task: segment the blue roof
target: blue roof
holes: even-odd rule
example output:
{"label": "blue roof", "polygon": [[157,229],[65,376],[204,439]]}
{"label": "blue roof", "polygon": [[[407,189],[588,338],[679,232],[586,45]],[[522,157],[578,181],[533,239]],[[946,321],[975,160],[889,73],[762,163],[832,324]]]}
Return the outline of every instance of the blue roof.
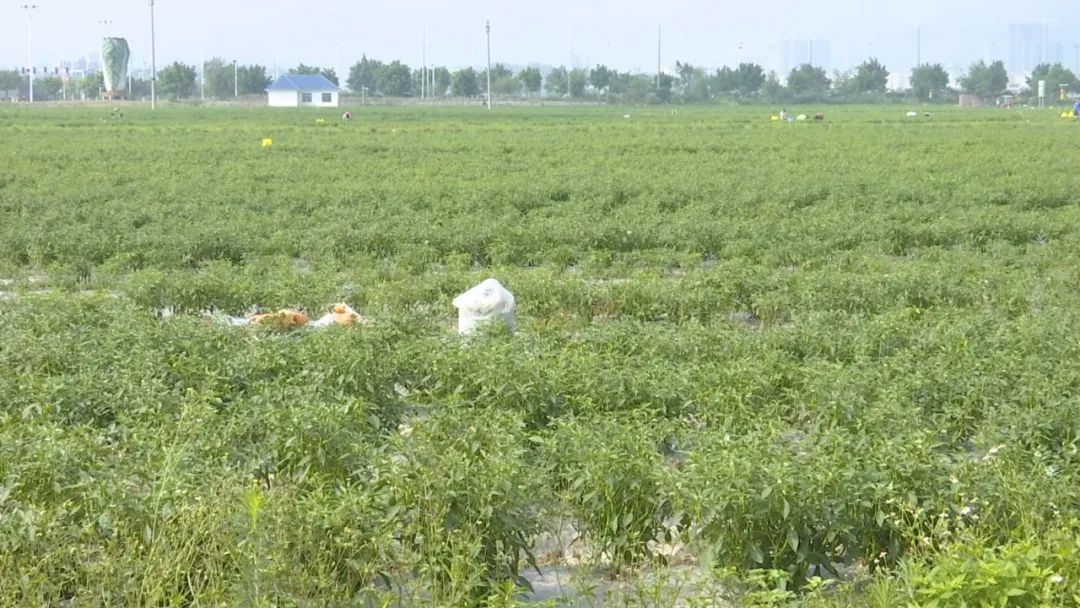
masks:
{"label": "blue roof", "polygon": [[283,90],[307,92],[318,92],[337,91],[338,87],[321,74],[313,75],[285,74],[278,78],[275,82],[271,84],[268,90]]}

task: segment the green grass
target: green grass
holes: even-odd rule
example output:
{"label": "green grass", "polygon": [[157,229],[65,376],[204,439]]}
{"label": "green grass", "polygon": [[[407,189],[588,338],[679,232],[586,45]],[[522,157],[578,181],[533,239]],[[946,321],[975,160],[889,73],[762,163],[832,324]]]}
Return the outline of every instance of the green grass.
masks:
{"label": "green grass", "polygon": [[[1080,233],[1075,146],[1079,126],[1054,112],[934,109],[932,118],[904,119],[902,108],[832,107],[825,123],[775,124],[763,108],[357,109],[350,124],[333,112],[168,108],[132,108],[117,122],[105,108],[0,108],[0,277],[14,297],[0,298],[0,605],[384,605],[508,605],[508,586],[531,567],[536,539],[571,521],[596,566],[624,581],[664,565],[658,542],[681,547],[675,562],[697,564],[736,602],[813,604],[1076,605],[1080,583],[1071,536],[1080,517],[1079,309]],[[198,312],[302,307],[316,314],[343,299],[374,320],[372,327],[278,334],[207,326]],[[517,296],[520,332],[460,341],[452,332],[452,297],[490,275]],[[858,571],[856,580],[814,591],[811,568],[836,564]],[[175,307],[177,318],[157,318],[161,307]]]}

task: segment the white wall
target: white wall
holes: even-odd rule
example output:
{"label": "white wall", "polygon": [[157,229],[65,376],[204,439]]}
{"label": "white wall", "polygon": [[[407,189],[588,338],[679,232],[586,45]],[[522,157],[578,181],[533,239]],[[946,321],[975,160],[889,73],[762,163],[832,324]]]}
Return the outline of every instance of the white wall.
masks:
{"label": "white wall", "polygon": [[315,92],[311,93],[311,102],[303,102],[303,94],[297,91],[279,90],[269,91],[269,107],[339,107],[339,93],[335,91],[333,92],[328,92],[331,96],[331,101],[327,102],[322,101],[323,92]]}
{"label": "white wall", "polygon": [[298,94],[298,99],[300,99],[299,105],[305,107],[339,107],[339,95],[337,91],[331,92],[327,91],[331,96],[331,101],[327,102],[322,101],[323,92],[315,92],[311,93],[311,102],[303,102],[302,94]]}
{"label": "white wall", "polygon": [[269,93],[269,107],[298,107],[300,98],[299,93],[295,91],[279,90],[271,90]]}

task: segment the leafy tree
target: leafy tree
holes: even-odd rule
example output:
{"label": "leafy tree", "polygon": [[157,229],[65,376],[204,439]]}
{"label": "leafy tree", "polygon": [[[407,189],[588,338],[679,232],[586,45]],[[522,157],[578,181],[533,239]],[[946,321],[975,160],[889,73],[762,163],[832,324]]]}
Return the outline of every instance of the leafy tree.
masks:
{"label": "leafy tree", "polygon": [[912,69],[910,79],[910,88],[915,97],[921,100],[928,100],[939,97],[948,88],[950,77],[948,73],[941,64],[924,64]]}
{"label": "leafy tree", "polygon": [[412,71],[409,66],[395,59],[392,63],[383,65],[376,75],[376,90],[381,94],[392,97],[407,97],[412,95]]}
{"label": "leafy tree", "polygon": [[629,76],[626,91],[624,97],[625,101],[636,103],[654,103],[658,100],[655,76],[650,74],[634,74]]}
{"label": "leafy tree", "polygon": [[[514,75],[510,68],[501,63],[496,63],[492,68],[492,81],[493,83],[503,78],[512,78]],[[486,79],[486,70],[480,72],[484,79]]]}
{"label": "leafy tree", "polygon": [[627,95],[633,85],[633,76],[641,76],[627,72],[624,73],[616,71],[612,71],[611,77],[608,86],[608,91],[609,95],[616,97]]}
{"label": "leafy tree", "polygon": [[835,92],[842,96],[849,96],[857,94],[855,82],[855,72],[851,70],[844,72],[835,70],[831,77],[832,87]]}
{"label": "leafy tree", "polygon": [[452,83],[452,76],[449,70],[444,67],[438,67],[434,69],[434,78],[435,82],[434,87],[434,91],[436,95],[442,96],[446,95],[450,88]]}
{"label": "leafy tree", "polygon": [[580,98],[584,96],[585,91],[588,81],[588,76],[586,70],[577,68],[570,71],[568,75],[568,87],[571,98]]}
{"label": "leafy tree", "polygon": [[680,82],[680,86],[685,87],[695,79],[701,76],[701,70],[690,64],[677,61],[676,64],[676,69]]}
{"label": "leafy tree", "polygon": [[85,75],[80,81],[78,86],[80,93],[84,95],[88,98],[97,98],[100,94],[101,90],[104,86],[103,75],[99,72]]}
{"label": "leafy tree", "polygon": [[[418,94],[421,89],[422,82],[427,97],[441,96],[445,95],[450,83],[450,73],[443,68],[429,68],[429,70],[423,72],[419,69],[413,70],[413,77],[412,90],[414,94]],[[439,89],[439,69],[446,73],[443,86]],[[436,82],[432,83],[433,71]]]}
{"label": "leafy tree", "polygon": [[411,86],[410,84],[411,91],[414,91],[418,97],[423,86],[426,95],[430,94],[427,90],[429,87],[428,81],[424,80],[429,77],[426,72],[419,68],[412,70],[411,77]]}
{"label": "leafy tree", "polygon": [[679,77],[679,87],[683,102],[688,103],[699,103],[707,101],[710,96],[710,90],[712,79],[706,76],[705,72],[701,69],[691,65],[677,62],[676,67]]}
{"label": "leafy tree", "polygon": [[348,88],[354,92],[361,92],[365,87],[368,92],[374,93],[377,91],[376,84],[377,75],[381,70],[383,65],[380,61],[368,59],[364,54],[360,61],[353,65],[350,70],[347,82]]}
{"label": "leafy tree", "polygon": [[559,66],[550,71],[545,80],[549,94],[552,94],[557,97],[563,97],[569,93],[569,74],[567,70],[564,66]]}
{"label": "leafy tree", "polygon": [[335,70],[332,68],[322,68],[315,66],[309,66],[302,63],[296,67],[289,70],[289,74],[310,75],[314,75],[321,74],[334,84],[339,86],[339,80]]}
{"label": "leafy tree", "polygon": [[527,94],[536,94],[541,90],[542,82],[542,77],[538,68],[534,67],[529,67],[519,72],[518,77],[524,85],[525,90]]}
{"label": "leafy tree", "polygon": [[160,71],[158,77],[158,89],[163,97],[168,97],[179,99],[193,96],[196,90],[196,68],[179,62],[175,62]]}
{"label": "leafy tree", "polygon": [[617,90],[621,93],[623,101],[627,103],[644,103],[656,100],[655,77],[651,75],[643,74],[632,74],[628,72],[620,74],[613,82],[612,87],[613,91]]}
{"label": "leafy tree", "polygon": [[453,95],[464,97],[474,97],[480,93],[480,88],[477,73],[472,67],[459,70],[453,74],[451,88]]}
{"label": "leafy tree", "polygon": [[870,58],[857,67],[850,83],[851,90],[856,93],[868,93],[875,92],[880,93],[886,91],[889,75],[888,69],[875,58]]}
{"label": "leafy tree", "polygon": [[761,92],[761,87],[765,85],[765,68],[755,63],[740,63],[738,68],[732,69],[726,66],[719,69],[713,77],[713,82],[716,86],[717,92],[738,95],[745,97],[756,95]]}
{"label": "leafy tree", "polygon": [[238,87],[240,95],[254,95],[264,93],[273,81],[268,75],[266,67],[258,64],[239,67],[237,74]]}
{"label": "leafy tree", "polygon": [[766,80],[765,72],[763,67],[754,63],[740,63],[734,74],[736,82],[736,90],[740,95],[747,96],[756,94],[760,91]]}
{"label": "leafy tree", "polygon": [[144,97],[149,97],[151,93],[151,85],[149,79],[141,78],[132,78],[130,86],[129,97],[134,99]]}
{"label": "leafy tree", "polygon": [[612,70],[603,65],[598,65],[589,72],[589,82],[597,91],[604,91],[608,90],[613,74]]}
{"label": "leafy tree", "polygon": [[788,90],[780,81],[778,75],[774,72],[770,72],[762,86],[761,91],[764,98],[771,103],[784,102],[790,100],[790,94]]}
{"label": "leafy tree", "polygon": [[22,75],[17,70],[0,70],[0,91],[5,91],[5,97],[8,96],[10,91],[18,91],[21,87],[23,79]]}
{"label": "leafy tree", "polygon": [[506,96],[519,96],[523,91],[524,86],[521,80],[512,76],[503,76],[493,82],[493,90],[495,94]]}
{"label": "leafy tree", "polygon": [[35,80],[35,97],[43,99],[54,99],[59,97],[63,87],[63,82],[58,76],[46,76]]}
{"label": "leafy tree", "polygon": [[659,80],[659,87],[655,92],[656,100],[661,103],[669,103],[672,97],[672,93],[674,86],[675,79],[672,75],[661,73]]}
{"label": "leafy tree", "polygon": [[738,79],[735,71],[726,65],[721,68],[717,69],[713,77],[716,90],[720,93],[731,94],[735,93],[738,89]]}
{"label": "leafy tree", "polygon": [[1032,73],[1026,80],[1027,87],[1029,91],[1037,92],[1038,86],[1039,80],[1046,80],[1047,95],[1056,97],[1062,85],[1071,90],[1078,82],[1076,75],[1070,70],[1066,68],[1060,63],[1050,64],[1043,63],[1035,67]]}
{"label": "leafy tree", "polygon": [[206,92],[210,97],[221,99],[234,97],[234,65],[230,62],[226,62],[223,58],[215,57],[205,63],[204,68],[206,87]]}
{"label": "leafy tree", "polygon": [[999,95],[1008,87],[1008,75],[1002,61],[996,61],[988,65],[983,61],[979,61],[971,66],[967,74],[959,80],[964,91],[986,98],[991,98]]}
{"label": "leafy tree", "polygon": [[803,64],[790,72],[788,79],[787,88],[794,96],[821,96],[827,92],[831,83],[824,69],[807,64]]}

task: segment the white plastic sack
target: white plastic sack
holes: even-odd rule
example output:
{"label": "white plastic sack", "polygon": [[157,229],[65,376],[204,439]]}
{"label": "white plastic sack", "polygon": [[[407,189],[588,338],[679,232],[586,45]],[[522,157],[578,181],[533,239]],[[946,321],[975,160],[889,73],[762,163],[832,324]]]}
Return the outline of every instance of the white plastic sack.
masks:
{"label": "white plastic sack", "polygon": [[495,279],[488,279],[453,299],[453,304],[458,310],[458,334],[466,335],[474,333],[479,325],[493,321],[502,321],[513,332],[516,328],[515,317],[516,305],[514,296]]}

